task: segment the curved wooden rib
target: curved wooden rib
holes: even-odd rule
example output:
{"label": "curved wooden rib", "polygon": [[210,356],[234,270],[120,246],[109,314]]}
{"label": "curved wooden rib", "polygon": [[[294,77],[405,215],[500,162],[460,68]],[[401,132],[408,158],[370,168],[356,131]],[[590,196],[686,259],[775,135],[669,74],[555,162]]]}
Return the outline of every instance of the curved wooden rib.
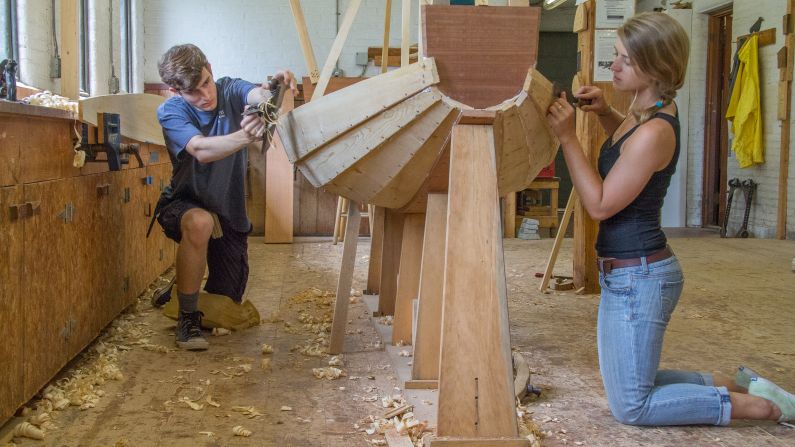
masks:
{"label": "curved wooden rib", "polygon": [[509,193],[524,189],[536,176],[538,172],[553,161],[559,145],[557,138],[551,132],[546,121],[546,112],[552,101],[552,84],[538,72],[530,69],[522,91],[513,102],[506,102],[497,112],[494,124],[494,130],[498,177],[499,194],[503,196]]}
{"label": "curved wooden rib", "polygon": [[389,208],[399,208],[408,202],[422,185],[440,154],[450,134],[452,127],[458,116],[458,110],[438,101],[427,112],[397,133],[376,150],[369,154],[329,184],[326,189],[355,200]]}
{"label": "curved wooden rib", "polygon": [[120,114],[121,134],[126,137],[142,142],[165,145],[162,129],[157,118],[157,107],[167,99],[159,95],[145,94],[116,94],[96,96],[80,100],[79,104],[80,120],[95,126],[97,125],[97,113],[116,113]]}
{"label": "curved wooden rib", "polygon": [[410,66],[368,79],[299,107],[279,120],[277,128],[291,163],[298,163],[315,150],[337,138],[351,129],[420,91],[439,82],[434,60],[429,58]]}

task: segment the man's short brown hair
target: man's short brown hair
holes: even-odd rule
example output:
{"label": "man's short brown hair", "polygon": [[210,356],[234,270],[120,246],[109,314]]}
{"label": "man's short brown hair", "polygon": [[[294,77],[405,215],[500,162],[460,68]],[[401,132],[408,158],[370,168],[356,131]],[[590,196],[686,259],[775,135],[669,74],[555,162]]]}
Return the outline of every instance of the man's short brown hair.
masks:
{"label": "man's short brown hair", "polygon": [[189,91],[196,88],[201,79],[202,69],[208,65],[207,59],[203,52],[196,46],[192,44],[175,45],[165,52],[160,59],[158,65],[159,72],[162,82],[179,91]]}

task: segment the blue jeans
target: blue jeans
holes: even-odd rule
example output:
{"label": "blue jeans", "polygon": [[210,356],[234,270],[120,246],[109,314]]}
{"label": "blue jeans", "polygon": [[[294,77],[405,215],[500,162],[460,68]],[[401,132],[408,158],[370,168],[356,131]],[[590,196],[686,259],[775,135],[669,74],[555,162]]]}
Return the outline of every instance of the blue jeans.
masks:
{"label": "blue jeans", "polygon": [[615,269],[605,275],[600,272],[601,298],[598,315],[597,338],[600,367],[610,410],[619,422],[632,425],[677,425],[700,424],[729,425],[732,405],[726,387],[714,387],[712,375],[693,372],[666,370],[658,370],[665,330],[682,292],[684,280],[678,260],[673,257],[649,264],[641,257],[642,265]]}

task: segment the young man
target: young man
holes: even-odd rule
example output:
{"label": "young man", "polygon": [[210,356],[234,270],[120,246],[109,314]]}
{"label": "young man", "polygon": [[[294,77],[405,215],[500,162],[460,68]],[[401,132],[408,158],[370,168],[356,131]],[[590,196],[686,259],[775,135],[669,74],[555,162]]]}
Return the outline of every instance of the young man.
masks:
{"label": "young man", "polygon": [[[248,275],[247,238],[252,226],[246,214],[244,188],[248,154],[244,149],[248,144],[262,139],[267,125],[255,114],[242,116],[246,106],[260,104],[271,96],[267,81],[260,87],[246,81],[225,77],[213,81],[212,69],[202,51],[193,44],[173,46],[161,57],[158,68],[161,79],[175,95],[162,103],[157,112],[173,167],[171,186],[165,189],[158,204],[157,219],[167,236],[178,243],[176,263],[176,281],[179,304],[179,312],[175,343],[181,348],[189,350],[206,350],[209,344],[201,333],[201,313],[198,309],[198,296],[206,265],[210,269],[205,288],[207,292],[226,296],[238,303],[242,302]],[[293,73],[281,70],[272,77],[295,92],[296,84]],[[170,289],[155,298],[155,305],[162,305],[170,296]]]}

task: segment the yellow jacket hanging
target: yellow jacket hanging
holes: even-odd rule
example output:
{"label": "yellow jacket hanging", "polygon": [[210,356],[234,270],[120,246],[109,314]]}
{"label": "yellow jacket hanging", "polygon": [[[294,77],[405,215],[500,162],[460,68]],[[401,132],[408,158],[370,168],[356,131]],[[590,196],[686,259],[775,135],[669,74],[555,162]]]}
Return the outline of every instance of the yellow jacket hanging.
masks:
{"label": "yellow jacket hanging", "polygon": [[764,150],[762,120],[760,102],[760,93],[758,55],[758,35],[752,35],[743,45],[738,54],[740,63],[727,111],[726,118],[732,122],[732,132],[734,136],[732,148],[742,169],[756,164],[764,163]]}

